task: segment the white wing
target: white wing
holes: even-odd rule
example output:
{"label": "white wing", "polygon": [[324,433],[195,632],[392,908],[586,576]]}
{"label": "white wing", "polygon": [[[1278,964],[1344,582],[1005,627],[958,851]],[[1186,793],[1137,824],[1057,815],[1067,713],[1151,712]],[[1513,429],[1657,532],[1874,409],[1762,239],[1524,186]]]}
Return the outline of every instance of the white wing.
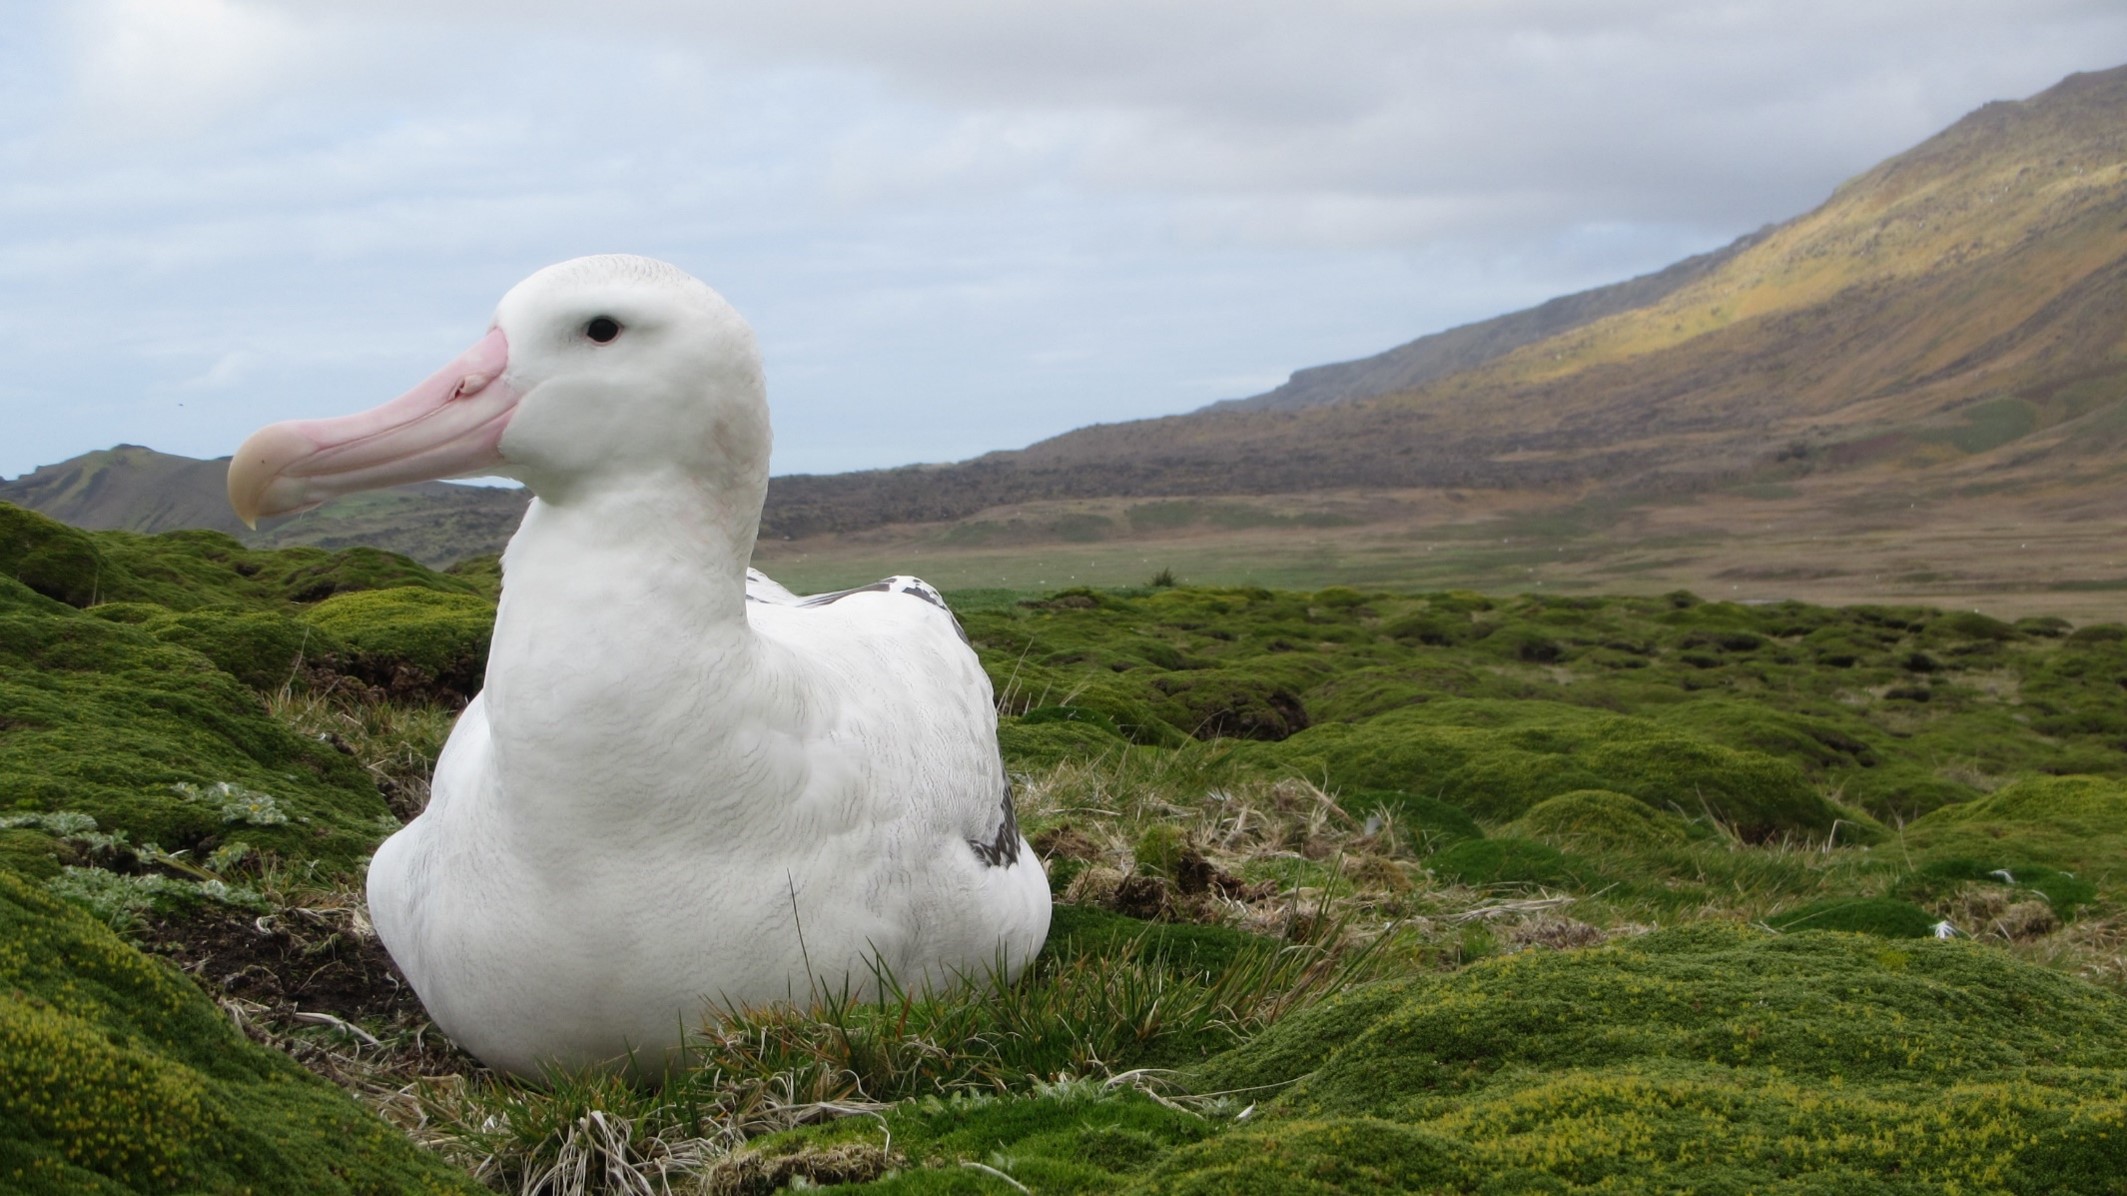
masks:
{"label": "white wing", "polygon": [[797,604],[800,600],[798,596],[757,569],[748,568],[746,576],[746,593],[749,601],[789,605]]}

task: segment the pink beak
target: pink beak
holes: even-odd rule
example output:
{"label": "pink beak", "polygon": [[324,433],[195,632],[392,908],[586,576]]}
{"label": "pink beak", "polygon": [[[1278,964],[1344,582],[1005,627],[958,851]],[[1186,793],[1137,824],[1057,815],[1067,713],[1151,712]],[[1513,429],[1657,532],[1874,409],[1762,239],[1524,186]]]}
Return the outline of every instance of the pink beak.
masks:
{"label": "pink beak", "polygon": [[521,395],[501,378],[508,364],[508,341],[498,327],[441,370],[400,397],[364,413],[337,418],[289,421],[270,425],[252,434],[232,456],[227,491],[234,511],[250,527],[258,518],[307,510],[339,495],[407,483],[492,472],[505,463],[498,444]]}

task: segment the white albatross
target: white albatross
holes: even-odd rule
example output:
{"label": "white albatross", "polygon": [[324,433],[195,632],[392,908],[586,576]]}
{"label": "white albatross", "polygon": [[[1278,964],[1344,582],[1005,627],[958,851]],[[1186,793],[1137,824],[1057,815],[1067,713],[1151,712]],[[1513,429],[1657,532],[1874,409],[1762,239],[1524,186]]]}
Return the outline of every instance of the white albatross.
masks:
{"label": "white albatross", "polygon": [[486,1064],[526,1076],[559,1066],[617,1066],[653,1078],[677,1059],[687,1030],[723,1009],[873,992],[878,967],[915,989],[1011,977],[1040,949],[1051,904],[1043,869],[1018,830],[997,746],[991,687],[938,593],[911,577],[805,599],[748,570],[765,492],[771,439],[758,349],[746,322],[711,288],[664,262],[618,255],[576,259],[536,272],[501,299],[491,329],[474,347],[406,395],[362,415],[274,424],[250,436],[231,460],[229,497],[244,520],[301,510],[343,493],[438,477],[499,474],[521,480],[535,497],[503,557],[504,581],[483,692],[464,709],[437,764],[428,808],[379,847],[369,869],[368,900],[376,931],[439,1027]]}

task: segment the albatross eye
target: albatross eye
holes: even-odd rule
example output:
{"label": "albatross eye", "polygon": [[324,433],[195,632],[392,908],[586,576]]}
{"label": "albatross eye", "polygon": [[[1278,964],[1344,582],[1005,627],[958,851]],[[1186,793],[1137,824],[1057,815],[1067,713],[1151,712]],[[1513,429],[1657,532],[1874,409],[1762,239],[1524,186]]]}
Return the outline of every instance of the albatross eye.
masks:
{"label": "albatross eye", "polygon": [[586,330],[586,335],[595,342],[603,344],[614,340],[622,329],[618,322],[607,316],[598,316],[589,321]]}

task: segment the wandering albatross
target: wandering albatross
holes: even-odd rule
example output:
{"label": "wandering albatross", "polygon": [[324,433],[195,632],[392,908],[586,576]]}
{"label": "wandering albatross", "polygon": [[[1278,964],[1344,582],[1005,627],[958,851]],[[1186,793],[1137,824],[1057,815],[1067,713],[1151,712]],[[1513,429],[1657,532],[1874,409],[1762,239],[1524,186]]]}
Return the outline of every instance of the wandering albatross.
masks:
{"label": "wandering albatross", "polygon": [[369,867],[368,900],[376,931],[440,1028],[490,1066],[533,1077],[549,1067],[617,1066],[653,1078],[683,1055],[686,1031],[717,1010],[872,992],[880,968],[912,988],[1011,978],[1042,946],[1051,915],[1044,869],[1018,830],[996,740],[992,689],[953,617],[932,587],[903,576],[838,594],[801,598],[748,568],[766,490],[771,436],[758,350],[751,329],[721,296],[675,266],[619,254],[570,260],[537,272],[503,296],[490,329],[472,348],[404,396],[362,415],[271,424],[245,440],[230,463],[229,498],[246,523],[356,491],[447,476],[498,475],[519,479],[535,496],[508,548],[484,691],[465,708],[440,756],[427,809],[382,844]]}

